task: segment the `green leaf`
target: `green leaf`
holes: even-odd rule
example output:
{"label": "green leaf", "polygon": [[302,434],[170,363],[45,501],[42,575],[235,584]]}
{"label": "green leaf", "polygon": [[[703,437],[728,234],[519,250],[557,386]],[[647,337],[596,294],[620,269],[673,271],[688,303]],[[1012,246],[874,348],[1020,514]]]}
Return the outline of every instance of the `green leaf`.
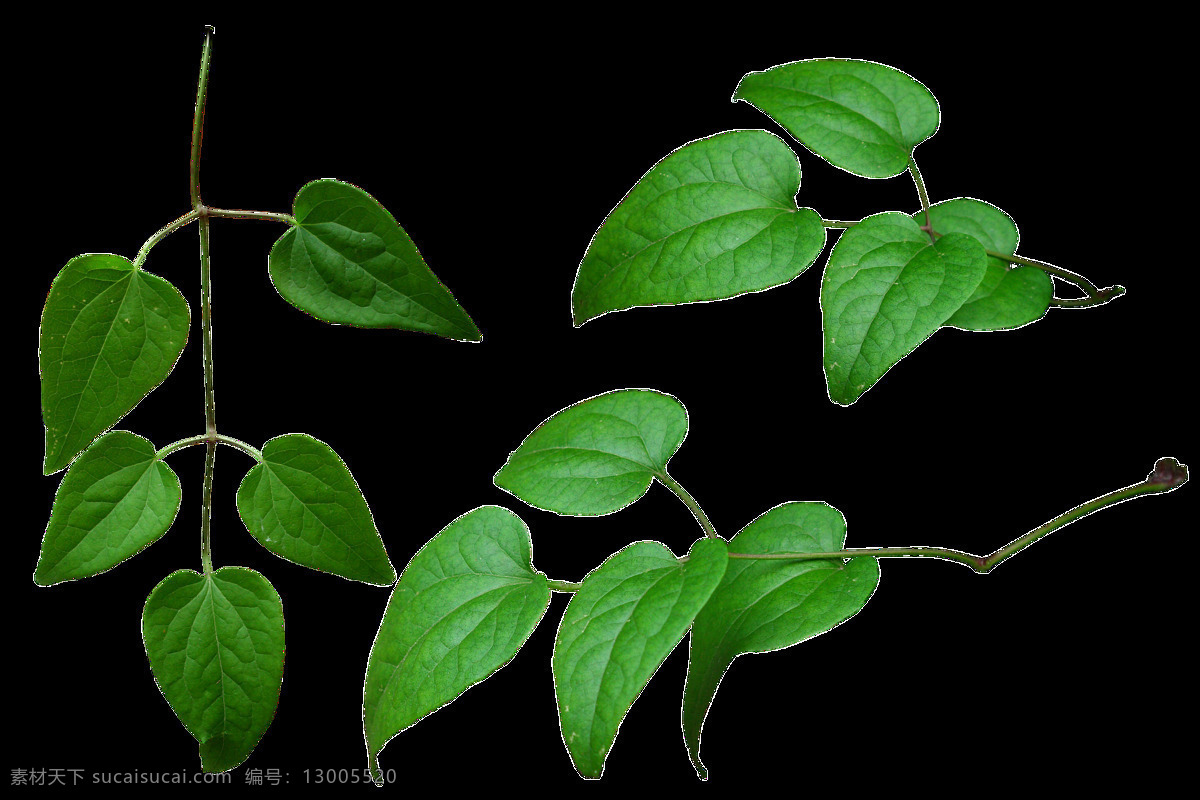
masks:
{"label": "green leaf", "polygon": [[677,399],[657,391],[628,389],[610,392],[576,403],[545,420],[520,445],[494,477],[495,485],[535,507],[567,515],[586,516],[607,514],[628,506],[647,492],[655,476],[666,475],[667,462],[682,444],[688,429],[687,412]]}
{"label": "green leaf", "polygon": [[305,434],[289,434],[269,440],[262,449],[263,462],[253,467],[243,479],[237,493],[237,509],[248,530],[265,548],[285,559],[310,568],[369,584],[389,586],[396,581],[396,575],[362,492],[341,458],[326,444]]}
{"label": "green leaf", "polygon": [[[683,706],[683,729],[686,747],[702,780],[708,776],[699,756],[701,729],[718,687],[729,666],[739,655],[774,651],[791,646],[832,629],[861,610],[876,589],[880,576],[877,558],[859,557],[848,560],[731,559],[719,586],[697,616],[692,631]],[[777,506],[751,522],[728,543],[730,552],[748,554],[832,552],[844,548],[846,523],[839,511],[820,502],[793,502]]]}
{"label": "green leaf", "polygon": [[820,216],[810,209],[798,210],[795,201],[801,177],[796,155],[780,138],[762,130],[725,132],[684,145],[659,162],[644,175],[598,229],[580,265],[572,294],[573,323],[578,326],[605,313],[641,306],[666,305],[723,299],[788,283],[814,262],[826,243]]}
{"label": "green leaf", "polygon": [[277,706],[282,682],[284,655],[284,623],[281,599],[265,577],[244,567],[225,567],[205,576],[190,570],[177,570],[162,581],[148,596],[142,619],[143,641],[157,685],[184,726],[199,743],[202,769],[206,772],[227,772],[245,761],[272,722]]}
{"label": "green leaf", "polygon": [[507,664],[529,637],[549,606],[550,592],[545,575],[533,569],[530,531],[516,514],[498,506],[482,506],[458,518],[427,543],[409,562],[392,594],[369,656],[364,691],[364,730],[371,771],[378,770],[378,754],[391,738],[451,701]]}
{"label": "green leaf", "polygon": [[279,294],[290,303],[320,320],[366,328],[393,328],[431,333],[459,340],[480,341],[482,336],[472,320],[425,263],[412,240],[378,201],[356,186],[324,178],[304,185],[295,198],[293,214],[297,221],[272,247],[269,258],[270,276]]}
{"label": "green leaf", "polygon": [[562,737],[578,773],[585,778],[599,778],[621,722],[658,667],[682,639],[726,572],[727,550],[724,540],[707,538],[694,544],[687,560],[679,560],[662,544],[648,541],[633,543],[615,554],[586,577],[568,605],[559,628],[552,657],[552,664]]}
{"label": "green leaf", "polygon": [[190,309],[180,292],[166,280],[136,268],[128,259],[112,254],[90,254],[73,257],[54,279],[42,316],[39,343],[43,421],[46,427],[44,473],[48,475],[63,468],[99,435],[115,424],[168,376],[185,345],[190,323]]}
{"label": "green leaf", "polygon": [[[983,280],[965,304],[946,321],[945,326],[974,331],[992,331],[1016,328],[1037,320],[1045,314],[1053,295],[1053,283],[1048,273],[1034,267],[1018,266],[1014,268],[1000,259],[989,256]],[[957,198],[932,205],[929,210],[930,225],[939,234],[961,233],[973,236],[988,250],[1009,255],[1015,254],[1019,240],[1018,227],[1009,215],[992,205],[972,198]],[[919,211],[912,216],[920,223],[924,223],[924,212]]]}
{"label": "green leaf", "polygon": [[99,574],[132,557],[161,537],[170,527],[180,506],[181,494],[179,479],[167,464],[156,458],[153,444],[140,436],[124,431],[113,431],[100,437],[70,466],[57,491],[34,577],[35,584],[46,586]]}
{"label": "green leaf", "polygon": [[934,244],[910,216],[897,212],[887,212],[869,217],[843,233],[829,257],[821,290],[824,336],[824,361],[829,397],[843,406],[854,402],[898,362],[931,335],[957,311],[981,283],[988,261],[982,245],[973,237],[959,233],[946,234]]}
{"label": "green leaf", "polygon": [[914,147],[934,135],[941,119],[937,101],[926,87],[908,75],[889,66],[862,60],[814,59],[785,64],[743,76],[732,99],[745,101],[767,114],[816,155],[853,174],[871,178],[890,178],[907,170]]}

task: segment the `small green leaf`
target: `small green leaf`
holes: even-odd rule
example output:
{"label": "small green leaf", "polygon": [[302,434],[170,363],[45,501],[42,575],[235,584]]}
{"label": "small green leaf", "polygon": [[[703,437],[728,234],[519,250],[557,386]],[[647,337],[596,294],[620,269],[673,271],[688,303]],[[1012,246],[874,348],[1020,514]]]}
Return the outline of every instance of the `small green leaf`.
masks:
{"label": "small green leaf", "polygon": [[[686,747],[701,778],[707,780],[707,771],[699,757],[701,729],[718,687],[729,666],[739,655],[783,649],[830,630],[862,609],[877,587],[880,575],[877,558],[860,557],[847,560],[730,559],[720,584],[697,616],[692,631],[683,706],[683,729]],[[729,552],[747,554],[832,552],[844,548],[846,523],[839,511],[820,502],[793,502],[777,506],[751,522],[729,542]]]}
{"label": "small green leaf", "polygon": [[70,466],[57,491],[34,577],[35,584],[45,586],[100,574],[135,555],[161,537],[170,527],[180,506],[181,494],[179,479],[167,464],[156,458],[153,444],[140,436],[124,431],[113,431],[100,437]]}
{"label": "small green leaf", "polygon": [[294,216],[298,222],[273,245],[269,258],[269,273],[278,292],[289,303],[323,321],[367,328],[391,328],[426,332],[464,341],[481,341],[480,330],[424,262],[413,241],[381,204],[363,190],[343,182],[323,178],[303,186],[294,200]]}
{"label": "small green leaf", "polygon": [[[1045,314],[1053,295],[1053,283],[1048,273],[1034,267],[1013,266],[989,255],[983,280],[965,304],[946,321],[945,326],[974,331],[992,331],[1016,328],[1037,320]],[[931,205],[929,211],[930,225],[938,234],[961,233],[973,236],[988,250],[1009,255],[1015,254],[1019,240],[1018,228],[1010,216],[995,206],[970,198],[958,198]],[[919,222],[924,224],[924,211],[912,215]]]}
{"label": "small green leaf", "polygon": [[686,560],[677,559],[668,548],[656,542],[644,541],[627,546],[588,574],[566,608],[555,642],[552,664],[562,737],[578,773],[585,778],[599,778],[622,721],[659,666],[681,640],[727,570],[727,549],[724,540],[707,538],[696,542]]}
{"label": "small green leaf", "polygon": [[185,299],[170,282],[135,267],[128,259],[112,254],[88,254],[72,258],[54,279],[42,316],[39,341],[42,415],[46,427],[44,473],[48,475],[63,468],[99,435],[115,424],[168,376],[186,344],[191,315]]}
{"label": "small green leaf", "polygon": [[854,402],[900,360],[930,336],[957,311],[981,283],[988,263],[983,246],[973,237],[959,233],[947,234],[934,243],[910,216],[897,212],[886,212],[869,217],[843,233],[829,257],[821,290],[824,336],[824,361],[829,397],[843,406]]}
{"label": "small green leaf", "polygon": [[886,65],[861,60],[815,59],[786,64],[745,75],[734,93],[734,101],[743,100],[767,114],[816,155],[853,174],[873,178],[890,178],[907,170],[914,147],[934,135],[941,119],[937,101],[927,88],[907,74]]}
{"label": "small green leaf", "polygon": [[572,405],[544,421],[520,445],[494,477],[495,485],[535,507],[567,515],[586,516],[607,514],[628,506],[646,493],[656,475],[665,475],[667,463],[683,442],[688,428],[687,412],[677,399],[657,391],[628,389],[606,393]]}
{"label": "small green leaf", "polygon": [[533,569],[530,531],[516,514],[498,506],[482,506],[458,518],[427,543],[411,560],[393,591],[370,653],[364,687],[364,727],[370,770],[377,771],[379,753],[391,738],[451,701],[507,664],[529,637],[549,606],[550,592],[545,575]]}
{"label": "small green leaf", "polygon": [[572,294],[573,317],[576,327],[605,313],[639,306],[668,305],[722,299],[775,287],[791,281],[816,260],[826,241],[820,217],[810,209],[798,210],[795,201],[801,178],[796,156],[781,139],[763,130],[725,132],[682,146],[652,167],[610,214],[592,239],[579,268]]}
{"label": "small green leaf", "polygon": [[310,568],[369,584],[388,586],[397,578],[368,506],[354,478],[340,457],[323,442],[303,434],[290,434],[274,438],[263,446],[263,462],[253,467],[243,479],[237,493],[237,509],[249,532],[267,549],[285,559]]}
{"label": "small green leaf", "polygon": [[284,625],[282,601],[264,576],[244,567],[225,567],[205,576],[190,570],[177,570],[162,581],[149,595],[142,617],[143,640],[157,686],[185,727],[198,742],[202,768],[205,772],[226,772],[246,761],[275,716],[282,682],[284,655]]}

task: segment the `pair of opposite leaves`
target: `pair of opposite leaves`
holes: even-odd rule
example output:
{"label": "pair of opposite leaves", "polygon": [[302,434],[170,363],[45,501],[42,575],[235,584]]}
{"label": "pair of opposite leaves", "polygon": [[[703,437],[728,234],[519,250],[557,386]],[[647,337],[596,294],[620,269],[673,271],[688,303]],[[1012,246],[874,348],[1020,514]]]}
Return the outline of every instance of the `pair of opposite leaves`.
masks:
{"label": "pair of opposite leaves", "polygon": [[[579,267],[571,299],[576,326],[607,313],[641,306],[668,305],[725,299],[786,284],[814,263],[824,247],[827,233],[817,212],[796,206],[801,171],[795,153],[778,137],[761,129],[722,133],[687,144],[660,161],[640,179],[597,231]],[[829,256],[820,293],[824,335],[824,366],[830,399],[845,406],[855,401],[906,355],[943,326],[982,332],[1015,328],[1041,318],[1052,300],[1052,279],[1041,269],[1011,266],[985,251],[1013,256],[1018,244],[1017,226],[1003,210],[974,199],[960,198],[931,205],[928,224],[940,236],[935,243],[921,227],[925,215],[888,212],[871,216],[844,231]],[[940,109],[930,90],[903,72],[872,62],[816,58],[745,75],[733,96],[765,112],[812,152],[847,172],[869,178],[890,178],[907,171],[915,147],[932,136],[940,124]]]}
{"label": "pair of opposite leaves", "polygon": [[[682,560],[659,542],[641,541],[623,548],[586,576],[563,614],[551,659],[562,739],[578,773],[598,779],[625,714],[663,661],[690,630],[689,666],[683,701],[683,729],[686,746],[700,776],[708,776],[699,758],[701,727],[724,673],[739,655],[783,649],[835,627],[862,609],[879,582],[876,558],[841,560],[730,559],[727,553],[822,553],[842,549],[846,535],[843,515],[824,503],[793,501],[765,512],[730,540],[702,538]],[[379,753],[391,738],[449,702],[511,661],[547,611],[551,592],[546,576],[534,569],[529,529],[515,514],[497,506],[483,506],[456,519],[414,555],[393,591],[370,655],[364,689],[364,729],[371,771],[377,774]],[[667,462],[682,444],[688,429],[687,411],[674,397],[648,390],[621,390],[591,398],[552,415],[522,442],[495,477],[496,485],[536,508],[577,516],[601,515],[620,510],[645,494],[654,480],[667,481]]]}
{"label": "pair of opposite leaves", "polygon": [[[45,428],[45,475],[61,470],[100,434],[113,426],[168,376],[184,348],[190,326],[189,305],[175,286],[119,255],[89,254],[73,258],[55,277],[42,316],[40,335],[41,398]],[[269,255],[269,275],[282,298],[320,320],[361,327],[417,330],[460,340],[479,341],[479,329],[428,267],[408,235],[376,200],[355,186],[332,180],[317,180],[301,188],[294,201],[295,224],[274,244]]]}

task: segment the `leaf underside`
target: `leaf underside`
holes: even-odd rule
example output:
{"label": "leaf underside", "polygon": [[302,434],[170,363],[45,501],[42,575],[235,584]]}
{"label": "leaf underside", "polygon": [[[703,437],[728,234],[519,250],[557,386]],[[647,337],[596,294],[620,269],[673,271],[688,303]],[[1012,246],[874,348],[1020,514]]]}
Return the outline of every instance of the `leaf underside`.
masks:
{"label": "leaf underside", "polygon": [[297,221],[272,247],[269,257],[269,273],[278,293],[289,303],[323,321],[368,328],[389,328],[418,331],[466,341],[481,341],[480,330],[424,262],[414,243],[386,209],[363,190],[343,182],[323,178],[303,186],[294,200],[294,216]]}
{"label": "leaf underside", "polygon": [[661,664],[680,641],[724,574],[728,560],[725,541],[705,538],[694,544],[687,561],[678,560],[668,548],[656,542],[637,542],[621,550],[588,575],[566,608],[556,639],[552,664],[562,737],[577,772],[585,778],[599,778],[623,718]]}
{"label": "leaf underside", "polygon": [[136,554],[162,536],[171,526],[181,503],[180,480],[167,464],[156,459],[154,446],[146,439],[125,431],[112,431],[100,437],[72,463],[57,491],[34,577],[35,584],[45,586],[91,576],[104,572]]}
{"label": "leaf underside", "polygon": [[246,761],[274,718],[282,683],[284,652],[284,626],[282,602],[265,576],[244,567],[224,567],[206,576],[186,569],[168,575],[149,595],[142,617],[143,639],[156,683],[181,722],[199,743],[202,769],[206,772],[225,772]]}
{"label": "leaf underside", "polygon": [[[1037,320],[1045,314],[1053,295],[1053,282],[1046,272],[1035,267],[1014,266],[989,255],[984,279],[966,302],[946,321],[945,326],[974,331],[992,331],[1016,328]],[[959,233],[973,236],[988,250],[1009,255],[1015,254],[1019,240],[1017,225],[1005,212],[987,203],[970,198],[959,198],[933,204],[928,211],[932,229],[940,234]],[[919,223],[924,223],[924,211],[912,215]]]}
{"label": "leaf underside", "polygon": [[[688,752],[701,778],[707,780],[707,771],[700,759],[701,731],[719,684],[733,661],[742,654],[768,652],[789,647],[835,627],[862,609],[877,587],[880,575],[877,559],[868,556],[847,560],[731,559],[719,585],[696,617],[691,636],[683,706],[683,733]],[[794,502],[775,507],[750,523],[729,542],[730,552],[759,554],[780,553],[824,553],[844,548],[846,523],[839,511],[821,502]]]}
{"label": "leaf underside", "polygon": [[814,154],[855,175],[872,178],[890,178],[907,170],[914,148],[935,133],[941,120],[937,101],[927,88],[903,72],[881,64],[861,60],[815,59],[785,64],[743,76],[732,99],[746,101],[771,117]]}
{"label": "leaf underside", "polygon": [[44,474],[51,474],[63,468],[102,433],[115,424],[168,376],[186,344],[191,315],[184,297],[168,281],[134,267],[128,259],[112,254],[89,254],[72,258],[55,277],[42,315],[39,342],[42,416],[46,428]]}
{"label": "leaf underside", "polygon": [[379,753],[391,738],[448,703],[508,663],[531,634],[549,606],[550,592],[546,577],[533,569],[531,536],[527,527],[515,514],[498,506],[483,506],[458,518],[427,543],[411,560],[394,589],[370,653],[364,688],[364,729],[370,769],[377,771]]}
{"label": "leaf underside", "polygon": [[237,493],[237,510],[250,533],[267,549],[285,559],[310,568],[369,584],[385,586],[395,583],[396,575],[363,494],[343,461],[325,443],[304,434],[290,434],[270,440],[262,449],[263,462],[253,467],[243,479]]}
{"label": "leaf underside", "polygon": [[538,426],[509,457],[493,479],[496,485],[534,507],[568,515],[603,515],[623,508],[645,495],[655,476],[665,474],[668,461],[686,437],[688,423],[686,410],[674,397],[655,391],[630,389],[610,392],[580,402],[557,413]]}
{"label": "leaf underside", "polygon": [[800,183],[800,170],[795,154],[781,139],[765,131],[730,131],[684,145],[660,161],[643,176],[599,228],[582,259],[572,293],[572,310],[576,327],[605,313],[641,306],[668,305],[723,299],[788,283],[814,262],[826,243],[820,217],[810,209],[797,209],[795,199]]}
{"label": "leaf underside", "polygon": [[912,217],[898,212],[885,212],[867,218],[844,232],[829,257],[820,292],[824,339],[824,364],[829,395],[834,402],[848,406],[876,383],[887,371],[942,326],[969,299],[983,279],[988,263],[984,248],[974,237],[958,233],[947,234],[933,243]]}

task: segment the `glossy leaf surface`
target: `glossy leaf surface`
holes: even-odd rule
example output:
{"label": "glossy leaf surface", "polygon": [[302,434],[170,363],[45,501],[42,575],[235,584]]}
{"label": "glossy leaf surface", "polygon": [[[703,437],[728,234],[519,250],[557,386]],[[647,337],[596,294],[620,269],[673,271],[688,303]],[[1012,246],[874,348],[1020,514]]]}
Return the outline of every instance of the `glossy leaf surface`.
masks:
{"label": "glossy leaf surface", "polygon": [[913,218],[895,211],[871,216],[844,232],[830,255],[821,288],[824,340],[824,365],[830,399],[845,406],[854,402],[892,367],[944,324],[971,296],[984,277],[988,261],[983,247],[974,237],[957,233],[946,234],[934,244]]}
{"label": "glossy leaf surface", "polygon": [[245,762],[274,718],[282,683],[284,652],[284,623],[281,599],[265,577],[244,567],[224,567],[206,576],[187,569],[170,574],[148,596],[142,619],[143,638],[156,684],[182,723],[199,743],[202,769],[206,772],[225,772]]}
{"label": "glossy leaf surface", "polygon": [[539,425],[510,456],[494,479],[496,485],[537,508],[569,515],[603,515],[623,508],[645,495],[655,476],[665,474],[668,461],[683,442],[688,428],[687,412],[675,398],[657,391],[630,389],[611,392],[587,399],[560,411]]}
{"label": "glossy leaf surface", "polygon": [[392,328],[425,332],[460,340],[479,341],[482,337],[475,324],[424,262],[414,243],[386,209],[363,190],[343,182],[323,178],[305,185],[295,197],[293,214],[297,221],[272,247],[269,258],[270,277],[281,296],[296,307],[323,321],[369,328]]}
{"label": "glossy leaf surface", "polygon": [[669,154],[642,177],[596,232],[579,268],[571,298],[576,326],[605,313],[639,306],[668,305],[728,298],[781,285],[795,278],[817,258],[826,240],[820,217],[810,209],[797,209],[795,201],[801,178],[796,155],[781,139],[764,131],[749,130],[728,132],[692,142]]}
{"label": "glossy leaf surface", "polygon": [[[723,676],[737,656],[783,649],[827,631],[856,614],[865,605],[877,587],[880,575],[877,558],[859,557],[844,561],[840,559],[799,561],[731,558],[720,584],[696,618],[691,637],[683,710],[683,732],[688,751],[701,778],[707,779],[707,771],[699,758],[700,736],[704,721]],[[729,552],[754,554],[830,552],[844,548],[846,532],[844,517],[836,509],[818,502],[794,502],[775,507],[750,523],[729,542]],[[794,713],[784,708],[777,713]]]}
{"label": "glossy leaf surface", "polygon": [[136,554],[162,536],[171,526],[181,503],[181,490],[178,477],[166,463],[156,459],[154,444],[139,436],[125,431],[112,431],[100,437],[72,463],[58,488],[34,577],[35,584],[45,586],[91,576],[104,572]]}
{"label": "glossy leaf surface", "polygon": [[888,178],[906,171],[914,147],[934,135],[940,121],[938,102],[927,88],[903,72],[881,64],[861,60],[815,59],[785,64],[743,76],[733,99],[746,101],[771,117],[814,153],[838,167],[862,177]]}
{"label": "glossy leaf surface", "polygon": [[[1016,328],[1038,319],[1046,313],[1053,295],[1052,280],[1046,272],[1035,267],[1013,266],[989,255],[983,280],[967,301],[946,321],[945,326],[975,331],[990,331]],[[973,236],[988,250],[1009,255],[1016,253],[1019,237],[1017,225],[1005,212],[987,203],[969,198],[958,198],[931,205],[929,212],[931,226],[938,234],[959,233]],[[912,215],[920,223],[924,224],[924,211]]]}
{"label": "glossy leaf surface", "polygon": [[93,440],[116,423],[169,375],[187,340],[191,316],[185,299],[170,282],[136,268],[127,258],[109,254],[89,254],[72,258],[55,277],[42,315],[39,344],[43,422],[46,426],[44,472],[49,475],[63,468]]}
{"label": "glossy leaf surface", "polygon": [[527,527],[516,515],[500,507],[484,505],[455,520],[432,539],[409,562],[391,596],[369,657],[364,692],[364,727],[370,767],[376,770],[379,752],[392,737],[448,703],[510,661],[531,634],[548,607],[550,595],[546,577],[533,569],[531,536]]}
{"label": "glossy leaf surface", "polygon": [[726,571],[727,549],[724,540],[704,538],[694,545],[686,561],[677,559],[669,549],[656,542],[637,542],[621,550],[588,575],[566,609],[556,639],[552,661],[562,738],[580,776],[599,779],[621,722],[658,667],[682,639]]}
{"label": "glossy leaf surface", "polygon": [[368,506],[354,478],[340,457],[323,442],[303,434],[290,434],[269,440],[262,449],[264,462],[253,467],[243,479],[237,493],[237,508],[246,527],[265,548],[285,559],[316,570],[375,585],[391,585],[397,578]]}

